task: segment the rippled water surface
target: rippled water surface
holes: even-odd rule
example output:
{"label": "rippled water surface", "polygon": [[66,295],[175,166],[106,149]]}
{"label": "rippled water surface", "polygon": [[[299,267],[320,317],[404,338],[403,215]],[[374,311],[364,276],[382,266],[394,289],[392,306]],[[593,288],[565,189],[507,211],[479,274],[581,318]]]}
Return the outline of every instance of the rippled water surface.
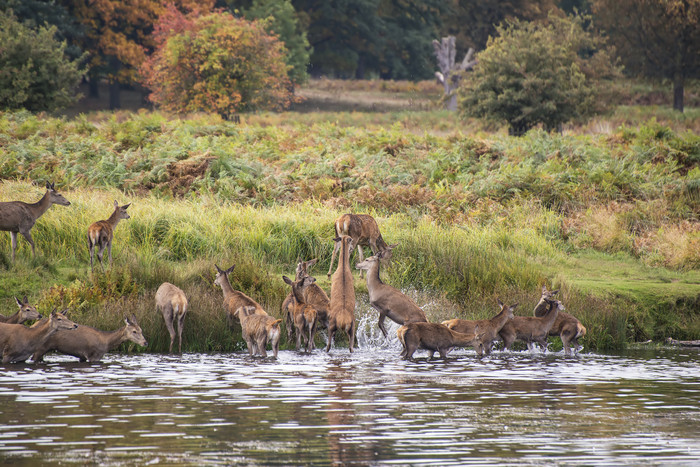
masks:
{"label": "rippled water surface", "polygon": [[243,354],[186,354],[182,356],[108,354],[101,364],[81,364],[69,357],[49,356],[46,365],[0,365],[0,459],[5,464],[186,464],[399,464],[463,465],[472,463],[700,465],[700,374],[698,350],[661,349],[628,351],[620,354],[583,354],[571,359],[555,353],[497,352],[479,361],[471,351],[453,352],[448,360],[427,362],[423,353],[417,363],[399,361],[397,347],[362,349],[351,356],[346,349],[333,349],[330,354],[317,350],[310,356],[283,350],[277,359],[252,359]]}

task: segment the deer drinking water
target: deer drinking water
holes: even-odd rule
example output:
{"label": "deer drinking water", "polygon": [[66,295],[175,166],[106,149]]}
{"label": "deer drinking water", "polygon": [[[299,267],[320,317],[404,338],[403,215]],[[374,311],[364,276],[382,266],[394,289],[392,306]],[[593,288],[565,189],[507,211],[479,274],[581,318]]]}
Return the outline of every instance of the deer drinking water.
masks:
{"label": "deer drinking water", "polygon": [[170,336],[170,341],[169,352],[171,354],[175,336],[175,324],[177,324],[177,332],[179,343],[178,350],[181,354],[182,334],[185,316],[187,312],[188,301],[183,291],[176,286],[165,281],[158,289],[155,296],[156,308],[160,310],[162,314]]}
{"label": "deer drinking water", "polygon": [[483,345],[478,324],[474,329],[474,333],[469,334],[465,334],[453,331],[443,324],[424,322],[414,322],[403,326],[397,330],[397,335],[403,347],[401,355],[405,360],[412,360],[414,352],[418,349],[424,349],[429,351],[429,359],[431,359],[436,351],[440,354],[441,358],[445,359],[449,351],[456,347],[465,347],[470,346],[474,348],[479,356],[483,356]]}
{"label": "deer drinking water", "polygon": [[33,354],[32,361],[41,362],[45,354],[50,351],[55,351],[76,357],[82,362],[97,362],[101,360],[104,354],[116,348],[125,341],[130,341],[142,346],[146,346],[147,342],[143,335],[142,331],[133,314],[125,319],[125,326],[115,331],[102,331],[88,326],[80,325],[74,330],[59,330],[49,337]]}
{"label": "deer drinking water", "polygon": [[288,276],[283,276],[283,280],[292,287],[293,301],[290,312],[292,324],[294,326],[296,334],[296,348],[300,351],[302,337],[305,339],[307,352],[312,352],[314,345],[314,337],[316,330],[318,319],[318,313],[316,309],[305,301],[306,290],[317,280],[313,277],[307,275],[293,282]]}
{"label": "deer drinking water", "polygon": [[11,236],[12,252],[12,260],[14,263],[17,244],[17,234],[20,233],[27,241],[31,245],[33,257],[36,257],[35,250],[35,245],[30,232],[37,220],[41,216],[54,204],[65,206],[69,206],[71,203],[55,190],[53,183],[46,182],[46,192],[42,198],[37,202],[32,204],[20,201],[0,202],[0,230],[9,231]]}
{"label": "deer drinking water", "polygon": [[103,255],[105,248],[107,248],[110,267],[112,263],[112,244],[114,232],[119,221],[123,219],[130,219],[127,209],[131,203],[122,206],[121,207],[115,199],[114,204],[114,211],[108,219],[95,222],[88,227],[88,245],[89,249],[91,270],[93,270],[95,247],[98,247],[97,256],[103,269]]}
{"label": "deer drinking water", "polygon": [[500,299],[496,299],[501,310],[497,315],[490,319],[484,320],[469,320],[455,319],[444,321],[441,323],[454,331],[466,334],[474,334],[476,328],[480,329],[485,352],[490,354],[494,341],[499,340],[499,333],[508,321],[514,318],[513,311],[519,305],[517,304],[506,306]]}
{"label": "deer drinking water", "polygon": [[384,336],[388,336],[384,323],[386,317],[401,325],[416,322],[428,322],[425,314],[420,307],[404,294],[395,288],[382,282],[380,278],[380,266],[381,260],[391,256],[392,251],[397,245],[395,244],[357,264],[356,268],[366,271],[367,285],[370,301],[370,305],[380,313],[378,325]]}
{"label": "deer drinking water", "polygon": [[[577,339],[586,335],[586,328],[581,324],[579,320],[570,314],[560,311],[557,316],[556,319],[549,332],[549,336],[559,336],[562,342],[565,355],[571,355],[571,345],[572,343],[576,353],[580,347]],[[540,317],[546,313],[547,309],[547,299],[552,299],[559,290],[548,291],[545,284],[542,288],[542,295],[540,301],[536,306],[534,312],[535,316]]]}
{"label": "deer drinking water", "polygon": [[[366,214],[344,214],[336,219],[334,226],[336,237],[349,236],[353,239],[353,248],[357,246],[360,263],[364,260],[362,246],[369,246],[374,255],[386,249],[387,245],[383,239],[378,227],[376,220],[371,216]],[[327,275],[330,276],[335,258],[340,246],[336,241],[334,248],[331,261]],[[364,271],[360,272],[362,278]]]}
{"label": "deer drinking water", "polygon": [[76,329],[78,325],[69,319],[62,313],[58,313],[54,310],[47,318],[41,320],[31,327],[27,327],[20,324],[12,324],[0,323],[0,352],[2,355],[2,362],[7,363],[24,362],[56,332],[61,329],[70,330]]}
{"label": "deer drinking water", "polygon": [[21,301],[14,296],[16,302],[19,307],[19,310],[10,316],[4,316],[0,315],[0,323],[15,324],[21,324],[27,321],[39,320],[41,316],[33,305],[28,302],[27,296],[24,296],[23,301]]}
{"label": "deer drinking water", "polygon": [[353,353],[356,327],[356,324],[354,312],[355,308],[355,294],[352,273],[349,262],[349,258],[353,245],[353,239],[349,236],[342,236],[334,239],[337,248],[340,243],[340,256],[336,272],[332,275],[331,287],[330,308],[328,330],[328,343],[325,351],[329,352],[336,330],[341,329],[347,333],[349,342],[349,350]]}

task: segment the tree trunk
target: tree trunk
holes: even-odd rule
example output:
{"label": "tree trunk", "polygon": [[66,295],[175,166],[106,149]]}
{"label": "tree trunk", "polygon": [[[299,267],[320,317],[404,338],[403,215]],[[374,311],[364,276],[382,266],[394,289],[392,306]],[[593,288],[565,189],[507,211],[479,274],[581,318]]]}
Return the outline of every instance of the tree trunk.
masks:
{"label": "tree trunk", "polygon": [[109,106],[110,110],[118,109],[121,107],[120,96],[120,83],[116,81],[112,81],[109,86]]}
{"label": "tree trunk", "polygon": [[89,97],[91,98],[98,99],[99,97],[99,81],[97,77],[95,76],[90,76],[88,80],[89,90]]}
{"label": "tree trunk", "polygon": [[674,110],[678,110],[682,113],[684,110],[684,76],[682,70],[676,70],[674,74],[673,87],[673,106]]}

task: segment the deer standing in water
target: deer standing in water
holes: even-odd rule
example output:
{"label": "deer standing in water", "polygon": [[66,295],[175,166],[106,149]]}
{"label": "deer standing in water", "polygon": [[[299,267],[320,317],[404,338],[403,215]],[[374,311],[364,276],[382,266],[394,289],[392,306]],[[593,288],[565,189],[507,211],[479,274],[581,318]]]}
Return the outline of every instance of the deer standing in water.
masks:
{"label": "deer standing in water", "polygon": [[123,219],[130,219],[127,209],[131,203],[122,206],[121,207],[115,199],[114,204],[114,211],[108,219],[95,222],[88,227],[88,243],[90,258],[91,270],[93,270],[95,247],[98,247],[97,256],[101,266],[104,270],[103,263],[103,255],[105,248],[107,248],[110,267],[112,263],[112,244],[114,232],[119,221]]}
{"label": "deer standing in water", "polygon": [[178,351],[182,353],[181,347],[182,341],[182,333],[184,325],[184,321],[188,306],[188,301],[183,291],[176,286],[165,281],[158,289],[155,296],[156,308],[160,310],[162,314],[170,336],[170,341],[169,352],[171,354],[175,336],[175,324],[177,324],[177,333],[179,342]]}
{"label": "deer standing in water", "polygon": [[0,323],[15,324],[21,324],[27,321],[39,320],[41,316],[33,305],[29,304],[27,296],[24,296],[23,301],[21,301],[14,296],[16,302],[19,307],[19,310],[10,316],[4,316],[0,315]]}
{"label": "deer standing in water", "polygon": [[7,363],[24,362],[56,332],[61,329],[75,329],[79,326],[69,319],[62,313],[58,313],[54,310],[48,317],[39,321],[30,328],[20,324],[12,324],[0,323],[0,352],[2,355],[2,362]]}
{"label": "deer standing in water", "polygon": [[74,330],[59,330],[49,337],[33,354],[32,361],[41,362],[46,353],[53,350],[76,357],[82,362],[97,362],[101,360],[104,354],[116,348],[125,341],[130,341],[142,346],[146,346],[147,342],[143,335],[134,315],[133,314],[125,319],[125,326],[115,331],[102,331],[88,326],[80,325]]}
{"label": "deer standing in water", "polygon": [[347,333],[349,342],[349,350],[353,353],[356,327],[355,317],[354,313],[356,302],[352,273],[349,262],[349,258],[353,245],[353,239],[349,236],[343,236],[333,239],[336,243],[336,248],[340,243],[340,256],[336,272],[332,275],[328,331],[328,343],[325,351],[329,352],[336,330],[341,329]]}
{"label": "deer standing in water", "polygon": [[229,276],[235,267],[235,264],[226,270],[223,270],[216,265],[215,266],[217,272],[213,283],[222,288],[223,294],[223,300],[227,315],[227,322],[229,326],[232,326],[236,318],[237,310],[242,307],[254,307],[256,314],[267,315],[264,309],[254,300],[242,292],[233,289],[230,282]]}
{"label": "deer standing in water", "polygon": [[30,231],[38,219],[54,204],[65,206],[69,206],[71,203],[55,190],[53,183],[46,182],[46,188],[47,190],[43,197],[37,202],[32,204],[20,201],[0,202],[0,230],[9,231],[11,236],[12,252],[12,261],[15,262],[15,254],[17,246],[17,234],[20,233],[27,241],[31,245],[33,258],[36,258],[35,247]]}
{"label": "deer standing in water", "polygon": [[283,276],[283,280],[292,287],[293,298],[293,304],[290,312],[291,320],[296,332],[296,345],[297,351],[301,349],[302,336],[306,342],[306,348],[307,352],[312,352],[314,345],[314,337],[316,330],[318,319],[318,314],[316,309],[305,301],[306,289],[315,283],[316,279],[307,275],[293,282],[288,276]]}
{"label": "deer standing in water", "polygon": [[370,305],[380,313],[378,325],[384,336],[388,336],[384,323],[386,317],[399,324],[403,325],[414,322],[428,322],[425,314],[419,306],[404,294],[395,288],[382,282],[380,278],[380,264],[383,259],[389,259],[396,244],[387,247],[376,255],[372,256],[357,264],[356,268],[366,271],[367,285],[369,295]]}
{"label": "deer standing in water", "polygon": [[482,320],[469,320],[455,319],[444,321],[441,323],[454,331],[466,334],[474,334],[477,326],[481,330],[484,349],[486,354],[490,353],[492,348],[493,342],[499,339],[499,333],[508,321],[514,318],[513,311],[519,305],[517,304],[506,306],[500,299],[496,299],[501,310],[497,315],[490,319]]}
{"label": "deer standing in water", "polygon": [[274,318],[266,314],[257,314],[255,306],[243,306],[234,311],[234,316],[238,316],[242,329],[242,336],[246,342],[250,356],[255,356],[257,353],[263,357],[267,357],[266,347],[267,343],[271,344],[274,356],[276,359],[279,349],[279,342],[281,335],[279,324],[282,320]]}
{"label": "deer standing in water", "polygon": [[[349,236],[353,239],[353,248],[357,247],[360,262],[364,261],[362,246],[370,246],[374,256],[381,251],[385,250],[388,246],[383,239],[378,227],[376,220],[371,216],[366,214],[344,214],[337,218],[334,225],[336,237]],[[330,277],[334,261],[340,247],[340,243],[336,242],[334,248],[331,261],[327,275]],[[364,271],[359,273],[363,277]]]}
{"label": "deer standing in water", "polygon": [[[579,320],[570,314],[560,311],[557,316],[553,325],[549,332],[549,336],[560,336],[563,346],[565,355],[571,355],[571,344],[573,344],[575,353],[579,350],[580,346],[577,339],[586,335],[586,328],[581,324]],[[548,291],[545,284],[542,288],[542,295],[540,301],[536,306],[534,310],[534,315],[538,317],[544,316],[547,310],[547,299],[553,299],[554,295],[557,294],[558,290]]]}
{"label": "deer standing in water", "polygon": [[397,335],[403,347],[401,355],[405,360],[412,360],[414,352],[418,349],[424,349],[429,351],[429,359],[432,359],[435,352],[439,352],[441,358],[445,359],[449,351],[456,347],[465,347],[470,346],[474,348],[479,356],[482,356],[484,348],[481,340],[479,326],[475,326],[474,333],[466,334],[453,331],[443,324],[424,322],[414,322],[402,326],[397,331]]}
{"label": "deer standing in water", "polygon": [[509,350],[514,340],[520,340],[526,343],[531,352],[534,348],[535,343],[540,344],[546,351],[546,340],[559,312],[565,310],[565,308],[560,301],[550,298],[545,300],[548,308],[542,317],[529,317],[517,316],[507,322],[502,328],[499,334],[504,343],[504,348]]}
{"label": "deer standing in water", "polygon": [[[317,313],[317,325],[323,328],[327,328],[328,324],[328,312],[330,304],[330,300],[328,296],[319,285],[314,282],[304,288],[304,302],[314,308]],[[295,304],[293,292],[289,292],[282,305],[282,312],[286,322],[288,339],[291,340],[292,331],[294,327],[291,311]],[[305,262],[298,260],[297,265],[295,280],[299,280],[309,275],[310,269],[317,263],[318,259],[314,259]]]}

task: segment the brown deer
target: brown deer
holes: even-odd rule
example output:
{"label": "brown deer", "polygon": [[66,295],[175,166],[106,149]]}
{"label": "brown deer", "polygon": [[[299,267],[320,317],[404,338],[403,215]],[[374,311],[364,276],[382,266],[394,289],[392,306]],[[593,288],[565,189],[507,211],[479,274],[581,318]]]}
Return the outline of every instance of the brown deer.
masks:
{"label": "brown deer", "polygon": [[39,321],[33,326],[29,327],[19,324],[12,324],[0,323],[0,349],[3,363],[12,363],[23,362],[33,355],[36,350],[42,346],[50,336],[59,330],[76,329],[78,325],[69,319],[62,313],[58,313],[54,310],[48,317]]}
{"label": "brown deer", "polygon": [[491,352],[494,341],[499,340],[499,333],[505,324],[510,320],[514,318],[513,311],[518,305],[517,303],[507,307],[500,299],[496,299],[501,310],[497,315],[490,319],[480,320],[473,320],[453,319],[441,322],[451,330],[465,334],[474,334],[477,326],[481,331],[484,350],[487,355]]}
{"label": "brown deer", "polygon": [[398,338],[404,348],[400,355],[407,360],[413,360],[413,355],[416,350],[420,348],[429,351],[429,359],[432,359],[435,352],[439,352],[441,358],[445,359],[449,351],[456,347],[473,347],[479,356],[483,356],[484,348],[480,334],[479,325],[475,327],[474,333],[468,334],[459,333],[452,330],[442,324],[425,322],[414,322],[402,326],[397,331]]}
{"label": "brown deer", "polygon": [[550,298],[545,301],[548,305],[548,309],[542,317],[529,317],[517,316],[506,322],[499,334],[504,343],[504,348],[509,350],[514,340],[520,340],[526,343],[529,350],[533,351],[535,343],[540,344],[546,351],[546,340],[559,312],[565,309],[561,302]]}
{"label": "brown deer", "polygon": [[4,316],[0,315],[0,323],[15,324],[21,324],[27,321],[39,320],[41,316],[33,305],[29,304],[27,296],[24,296],[23,301],[21,301],[14,296],[16,302],[19,307],[19,310],[10,316]]}
{"label": "brown deer", "polygon": [[[304,302],[314,307],[317,312],[317,325],[323,328],[327,328],[328,324],[328,312],[330,304],[330,300],[328,296],[318,284],[312,283],[307,286],[304,290]],[[294,299],[293,292],[289,292],[282,305],[282,310],[286,323],[288,339],[291,340],[292,331],[294,327],[291,310],[294,305]],[[316,263],[319,259],[315,259],[305,262],[298,260],[297,265],[295,280],[299,280],[304,277],[309,275],[309,271]]]}
{"label": "brown deer", "polygon": [[337,269],[332,277],[329,315],[327,352],[329,352],[336,330],[341,329],[347,333],[349,341],[349,350],[353,353],[356,327],[354,311],[356,303],[352,274],[349,262],[349,258],[353,245],[353,239],[349,236],[342,236],[334,239],[336,246],[340,243],[340,255]]}
{"label": "brown deer", "polygon": [[112,263],[112,244],[114,232],[119,221],[123,219],[130,219],[127,209],[131,203],[122,206],[121,207],[115,199],[114,204],[114,210],[110,217],[106,220],[102,220],[95,222],[89,226],[87,235],[90,257],[91,271],[93,267],[95,247],[99,248],[97,254],[100,264],[103,269],[103,255],[105,248],[107,248],[110,267]]}
{"label": "brown deer", "polygon": [[0,202],[0,230],[9,231],[11,236],[12,252],[12,260],[14,263],[17,244],[17,234],[20,233],[27,241],[31,245],[33,257],[36,257],[35,250],[35,245],[30,232],[36,221],[54,204],[65,206],[69,206],[71,203],[55,190],[53,183],[46,182],[46,192],[42,198],[37,202],[32,204],[20,201]]}
{"label": "brown deer", "polygon": [[314,337],[317,325],[317,311],[313,306],[305,302],[305,293],[309,286],[315,283],[315,278],[307,275],[293,282],[288,276],[283,276],[283,280],[292,287],[293,298],[293,305],[291,308],[292,323],[295,329],[296,335],[296,345],[297,351],[301,349],[302,336],[307,344],[305,345],[307,352],[312,352],[314,345]]}
{"label": "brown deer", "polygon": [[388,246],[381,252],[364,260],[356,265],[356,268],[366,271],[367,285],[370,301],[370,305],[380,313],[378,325],[384,336],[389,336],[383,322],[386,317],[401,325],[413,322],[428,322],[425,314],[419,306],[404,294],[395,288],[382,282],[380,278],[380,266],[381,260],[390,255],[396,244]]}
{"label": "brown deer", "polygon": [[175,337],[175,322],[177,325],[177,332],[179,344],[178,349],[179,353],[182,353],[182,333],[184,325],[184,321],[188,306],[188,301],[183,291],[176,286],[165,281],[158,289],[155,296],[156,308],[161,311],[170,337],[169,353],[172,353],[172,349]]}
{"label": "brown deer", "polygon": [[[549,332],[549,336],[560,336],[563,346],[565,355],[571,355],[571,344],[573,344],[574,352],[578,352],[580,346],[578,342],[578,338],[584,337],[586,333],[586,329],[577,318],[568,313],[563,312],[559,312],[555,321]],[[548,291],[545,284],[542,289],[542,296],[534,311],[535,316],[540,317],[545,314],[547,305],[546,300],[554,297],[558,290]]]}
{"label": "brown deer", "polygon": [[263,357],[267,357],[266,347],[267,343],[271,344],[274,356],[276,359],[279,349],[279,343],[281,332],[279,324],[282,320],[274,318],[268,315],[257,314],[257,310],[255,306],[242,306],[234,311],[234,316],[237,315],[240,320],[242,329],[242,335],[247,345],[250,356],[258,354]]}
{"label": "brown deer", "polygon": [[215,266],[217,272],[213,283],[222,288],[223,294],[223,300],[227,315],[227,322],[230,328],[235,321],[237,311],[242,307],[249,307],[251,306],[255,308],[255,314],[267,315],[264,309],[254,300],[242,292],[234,290],[230,283],[229,276],[235,267],[233,264],[229,269],[223,270],[216,265]]}
{"label": "brown deer", "polygon": [[[353,238],[353,248],[357,246],[360,263],[364,260],[362,246],[369,246],[374,255],[386,249],[387,245],[383,239],[378,227],[376,220],[371,216],[366,214],[344,214],[337,218],[334,225],[335,229],[336,237],[349,236]],[[334,248],[331,261],[327,275],[330,276],[335,258],[340,246],[336,241]],[[360,271],[362,278],[364,271]]]}
{"label": "brown deer", "polygon": [[32,361],[41,362],[45,354],[50,351],[55,351],[76,357],[82,362],[99,362],[106,353],[113,350],[126,341],[130,341],[142,346],[146,346],[147,342],[143,335],[134,315],[133,314],[125,319],[125,326],[115,331],[102,331],[88,326],[80,325],[74,330],[59,330],[49,337],[33,354]]}

